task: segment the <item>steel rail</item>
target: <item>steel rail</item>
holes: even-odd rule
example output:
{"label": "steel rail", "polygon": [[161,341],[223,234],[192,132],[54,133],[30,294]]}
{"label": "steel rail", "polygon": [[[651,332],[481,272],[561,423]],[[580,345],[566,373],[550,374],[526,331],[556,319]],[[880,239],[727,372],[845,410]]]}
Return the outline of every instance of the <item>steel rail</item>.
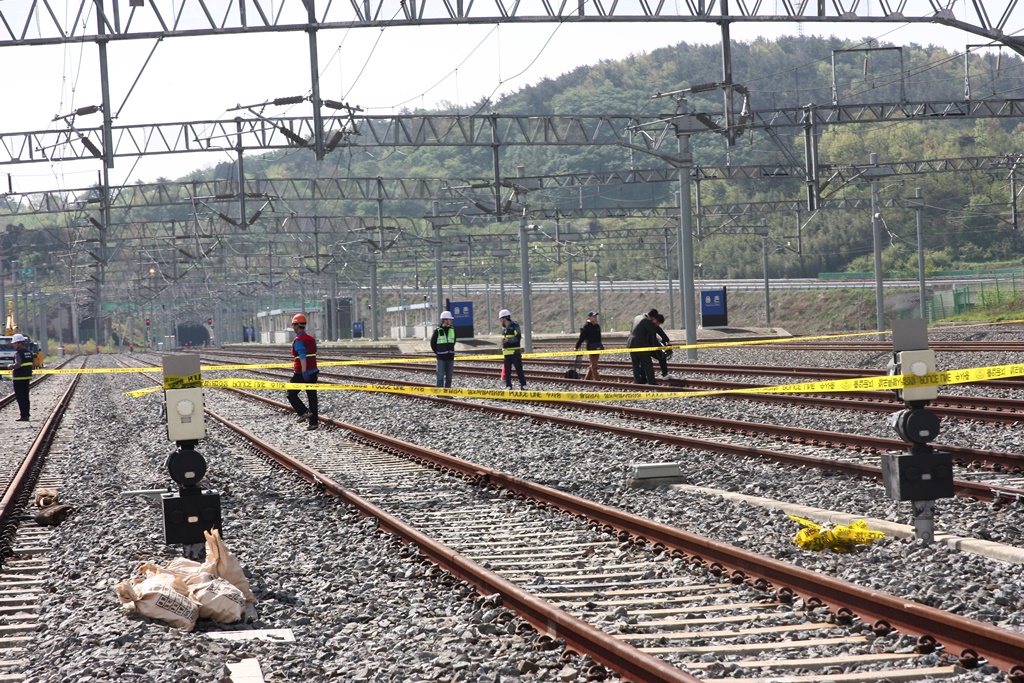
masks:
{"label": "steel rail", "polygon": [[[488,405],[460,402],[460,407],[481,412],[502,414],[512,418],[526,418],[572,428],[591,430],[598,429],[628,438],[671,445],[685,449],[692,449],[733,456],[770,461],[797,467],[802,467],[882,481],[882,472],[880,467],[746,446],[611,425],[596,425],[588,421],[537,413],[527,413],[519,410]],[[1024,500],[1024,490],[954,479],[953,486],[955,495],[988,502],[1015,501]],[[733,425],[730,431],[741,432],[746,427],[767,427],[765,434],[777,429],[781,433],[810,430],[793,430],[783,427],[774,428],[754,423],[742,423],[716,418],[698,418],[694,421],[717,420],[720,425]],[[600,410],[620,414],[657,411],[639,411],[618,406],[602,406]],[[833,438],[822,445],[847,446],[843,441],[846,435],[821,432]],[[558,402],[563,406],[574,407],[584,410],[592,410],[595,404],[574,402]],[[672,421],[673,413],[661,413],[663,421]],[[905,450],[909,445],[901,441],[890,440]],[[953,448],[939,447],[943,451],[954,452]],[[955,449],[960,452],[974,449]]]}
{"label": "steel rail", "polygon": [[[880,343],[858,343],[823,341],[819,342],[809,341],[803,342],[795,341],[772,344],[772,348],[783,350],[812,351],[834,351],[839,350],[892,352],[892,344]],[[928,345],[932,350],[947,352],[991,352],[995,351],[1016,352],[1024,351],[1024,342],[954,342],[932,341]]]}
{"label": "steel rail", "polygon": [[[903,632],[932,636],[943,646],[960,650],[961,659],[970,660],[977,653],[1002,670],[1011,671],[1024,666],[1024,634],[998,628],[879,591],[866,588],[686,532],[676,528],[425,448],[331,419],[321,418],[325,422],[343,428],[382,448],[442,467],[483,484],[500,487],[569,513],[585,517],[609,530],[627,534],[638,542],[659,544],[668,550],[679,552],[702,564],[709,563],[713,572],[730,573],[734,582],[762,580],[779,589],[786,588],[808,601],[817,599],[834,611],[845,608],[862,620],[891,626]],[[430,550],[459,571],[469,570],[464,557],[439,544]],[[538,610],[532,618],[542,618],[548,613],[545,605],[531,605],[536,599],[530,594],[521,595],[524,608]],[[242,395],[288,410],[285,404],[253,394],[232,390]],[[487,589],[498,591],[506,582],[500,578]],[[311,481],[330,481],[310,470]],[[379,517],[384,525],[401,524],[397,520]],[[642,676],[636,680],[652,681],[661,679]],[[557,628],[562,621],[548,623],[548,628]],[[597,629],[583,629],[585,635]]]}
{"label": "steel rail", "polygon": [[[894,413],[905,408],[904,404],[883,391],[865,391],[861,392],[839,392],[826,394],[740,393],[725,393],[714,397],[735,400],[751,400],[789,405],[807,405],[812,408],[854,411],[869,413]],[[1015,399],[940,395],[929,409],[940,417],[1004,424],[1024,421],[1024,401]],[[687,389],[706,391],[755,388],[768,385],[749,384],[738,382],[708,382],[697,380],[676,380],[673,385],[644,386],[644,390],[666,392]],[[634,387],[627,376],[597,381],[583,380],[568,380],[561,374],[534,370],[527,373],[526,377],[545,379],[557,382],[616,388],[628,383]],[[849,440],[860,439],[859,446],[885,451],[899,440],[851,434]],[[389,364],[384,368],[411,372],[432,373],[434,368],[413,364]],[[494,372],[476,368],[466,368],[463,364],[459,371],[460,375],[484,378],[492,376]],[[1014,468],[1024,468],[1024,456],[1013,456],[993,464]],[[667,420],[673,421],[671,414],[652,411]],[[643,413],[644,409],[630,408],[630,412]],[[695,420],[708,419],[697,416],[686,416]],[[338,375],[355,379],[367,379],[356,376]],[[978,408],[969,408],[972,403]]]}
{"label": "steel rail", "polygon": [[[874,368],[829,368],[798,366],[789,366],[676,363],[670,363],[670,369],[682,373],[704,373],[709,374],[802,377],[813,379],[840,379],[881,376],[886,375],[886,370]],[[362,358],[372,359],[376,358],[394,360],[394,354],[354,353],[347,349],[345,355],[329,355],[339,350],[325,347],[321,351],[324,360],[336,360]],[[1015,378],[1001,378],[971,382],[969,386],[981,386],[1005,389],[1024,389],[1024,380]],[[203,350],[204,355],[226,355],[233,358],[243,354],[247,357],[281,359],[281,354],[253,352],[249,349],[233,350],[229,348],[221,351]],[[568,359],[532,358],[528,370],[536,365],[564,367]],[[614,355],[601,360],[602,367],[628,369],[632,366],[626,361],[613,360]],[[458,358],[463,363],[473,363],[473,355],[463,355]],[[1024,350],[1024,343],[1000,351]],[[605,344],[607,349],[622,348],[613,341]],[[545,346],[544,342],[534,341],[535,346]],[[972,349],[979,352],[987,352],[993,349]],[[940,395],[939,400],[954,398]],[[567,357],[574,353],[566,350]],[[778,348],[773,344],[769,348]],[[976,400],[972,397],[964,400]],[[389,362],[389,367],[396,366]],[[626,377],[625,382],[632,381]],[[222,361],[228,363],[236,361]]]}
{"label": "steel rail", "polygon": [[[322,473],[266,443],[207,408],[206,413],[248,441],[261,452],[356,509],[363,515],[377,520],[379,528],[413,545],[424,556],[459,579],[471,583],[483,594],[496,593],[502,596],[503,605],[517,612],[539,632],[565,641],[566,647],[577,652],[589,654],[597,661],[622,675],[641,681],[676,683],[700,683],[698,679],[660,659],[645,653],[578,619],[476,563],[464,555],[424,534],[360,496],[348,490]],[[381,439],[381,435],[324,417],[320,421],[343,428],[392,452],[412,446],[402,442]],[[486,479],[486,474],[471,466],[460,471],[478,481]],[[260,397],[255,397],[283,409],[289,409],[285,404]],[[431,452],[426,458],[443,457],[441,453]],[[255,395],[238,392],[251,398]]]}
{"label": "steel rail", "polygon": [[[904,408],[904,404],[896,399],[893,392],[880,391],[840,392],[795,394],[777,393],[724,393],[715,397],[732,400],[755,401],[788,405],[806,405],[815,408],[849,410],[865,412],[895,412]],[[1024,400],[986,397],[939,395],[928,408],[941,417],[1000,423],[1024,421]],[[682,389],[698,391],[729,391],[739,389],[767,388],[771,385],[723,381],[710,381],[687,379],[671,379],[657,385],[647,385],[644,390],[658,392],[670,392]],[[609,376],[597,382],[584,380],[567,380],[562,372],[537,371],[531,367],[528,377],[546,379],[556,382],[583,382],[589,385],[618,387],[625,384],[635,387],[631,378],[624,376]],[[420,372],[433,372],[434,368],[421,365],[388,363],[386,368]],[[460,366],[460,375],[483,377],[488,376],[488,371],[468,368],[464,364]]]}
{"label": "steel rail", "polygon": [[[23,508],[22,499],[37,478],[41,464],[51,445],[57,428],[78,385],[81,375],[76,373],[37,434],[25,457],[0,500],[0,527],[3,531],[3,540],[6,545],[9,525],[13,523],[15,515]],[[40,381],[49,376],[42,376]]]}
{"label": "steel rail", "polygon": [[[670,363],[670,367],[678,372],[692,373],[794,377],[805,377],[813,379],[845,379],[863,377],[886,376],[886,370],[862,368],[816,368],[793,366],[751,366],[684,363]],[[1004,388],[1024,389],[1024,380],[1013,378],[992,379],[969,383],[973,386],[980,386]],[[629,367],[628,363],[612,361],[611,366]],[[535,359],[531,365],[541,361],[543,359]],[[986,349],[978,351],[987,352],[990,350]],[[1024,351],[1024,344],[1019,348]],[[551,361],[564,363],[565,361]]]}
{"label": "steel rail", "polygon": [[[474,562],[464,555],[426,535],[370,502],[345,488],[318,470],[290,456],[208,408],[204,408],[205,413],[241,437],[265,455],[358,510],[363,516],[376,519],[379,528],[414,546],[425,557],[454,576],[477,586],[478,592],[501,594],[504,605],[516,611],[540,633],[564,640],[567,648],[590,655],[597,661],[624,676],[651,683],[701,683],[698,679],[574,617]],[[360,438],[390,452],[403,452],[412,445],[322,416],[321,422],[346,429]],[[235,389],[229,389],[234,393],[289,411],[291,407],[278,401]],[[463,463],[469,467],[460,467],[456,471],[474,481],[482,481],[481,471],[470,463]],[[419,460],[448,457],[433,451],[423,451],[429,456],[414,458]],[[152,376],[144,375],[151,383],[160,384]]]}
{"label": "steel rail", "polygon": [[[728,433],[761,434],[784,441],[882,452],[908,449],[908,443],[895,439],[825,431],[645,409],[589,402],[559,401],[558,405],[583,411],[600,412],[643,420],[651,420],[694,427],[706,427]],[[670,443],[676,446],[747,458],[762,459],[783,464],[882,480],[881,468],[868,465],[706,440],[611,425],[599,425],[599,429],[629,438]],[[1024,454],[1010,453],[937,444],[939,450],[950,453],[958,464],[980,464],[993,469],[1003,469],[1013,472],[1024,470]],[[1017,501],[1024,500],[1024,490],[954,479],[954,494],[961,496],[994,503],[1006,500]],[[565,417],[525,412],[512,408],[476,403],[459,402],[467,409],[519,418],[526,417],[563,426],[592,430],[596,426],[589,422]],[[366,381],[366,378],[322,371],[323,375]],[[425,386],[421,383],[392,380],[386,383],[398,386]],[[421,400],[440,400],[433,397],[417,397]],[[535,401],[541,405],[549,402]]]}

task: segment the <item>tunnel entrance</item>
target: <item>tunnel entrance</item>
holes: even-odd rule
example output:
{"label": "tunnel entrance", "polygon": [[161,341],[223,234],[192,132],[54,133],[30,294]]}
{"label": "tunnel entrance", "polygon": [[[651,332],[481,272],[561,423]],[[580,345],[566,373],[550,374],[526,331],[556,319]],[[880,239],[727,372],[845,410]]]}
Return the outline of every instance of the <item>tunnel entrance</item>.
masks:
{"label": "tunnel entrance", "polygon": [[177,326],[177,339],[179,346],[184,347],[208,346],[210,342],[210,334],[206,326],[200,323],[182,323]]}

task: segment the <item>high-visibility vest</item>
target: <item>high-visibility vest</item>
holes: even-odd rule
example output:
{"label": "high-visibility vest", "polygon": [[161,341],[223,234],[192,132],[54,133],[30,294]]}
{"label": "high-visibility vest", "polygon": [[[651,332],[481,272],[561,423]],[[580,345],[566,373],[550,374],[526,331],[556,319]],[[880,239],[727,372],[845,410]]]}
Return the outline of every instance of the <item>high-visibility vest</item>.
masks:
{"label": "high-visibility vest", "polygon": [[503,355],[511,355],[521,350],[521,331],[519,325],[513,321],[510,320],[508,326],[504,328],[502,336],[504,340],[520,337],[520,341],[514,346],[503,346]]}
{"label": "high-visibility vest", "polygon": [[307,372],[317,370],[316,353],[317,353],[316,342],[314,337],[305,332],[298,334],[293,342],[291,350],[293,357],[293,371],[297,373],[302,372],[300,359],[295,347],[295,342],[301,341],[305,347],[306,351],[306,368]]}
{"label": "high-visibility vest", "polygon": [[439,326],[437,330],[436,349],[435,353],[439,356],[454,356],[455,350],[456,336],[454,328]]}

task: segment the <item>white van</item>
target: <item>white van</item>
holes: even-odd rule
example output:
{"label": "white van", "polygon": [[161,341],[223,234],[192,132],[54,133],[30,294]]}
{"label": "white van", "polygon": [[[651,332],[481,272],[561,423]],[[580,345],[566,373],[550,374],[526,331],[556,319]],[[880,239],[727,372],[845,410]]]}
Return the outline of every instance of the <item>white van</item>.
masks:
{"label": "white van", "polygon": [[0,336],[0,368],[4,369],[15,360],[15,348],[14,348],[11,336]]}
{"label": "white van", "polygon": [[[0,369],[5,369],[15,361],[15,350],[12,340],[12,336],[5,336],[0,336]],[[42,367],[43,363],[43,357],[38,346],[34,341],[27,342],[29,350],[33,352],[33,367]]]}

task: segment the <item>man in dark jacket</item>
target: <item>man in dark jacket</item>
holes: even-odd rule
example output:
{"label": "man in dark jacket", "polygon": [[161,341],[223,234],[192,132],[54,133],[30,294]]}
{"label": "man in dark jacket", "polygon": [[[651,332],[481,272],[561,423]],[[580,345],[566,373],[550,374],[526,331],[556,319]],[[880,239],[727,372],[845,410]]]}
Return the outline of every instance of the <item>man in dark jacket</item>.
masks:
{"label": "man in dark jacket", "polygon": [[[588,314],[588,320],[581,329],[579,338],[576,343],[575,348],[578,352],[585,343],[587,351],[591,351],[604,349],[601,335],[601,327],[597,320],[599,313],[591,310]],[[598,371],[599,354],[588,354],[589,367],[584,379],[596,381],[600,379]]]}
{"label": "man in dark jacket", "polygon": [[503,371],[506,388],[512,390],[512,368],[516,371],[521,390],[527,390],[522,358],[522,332],[519,324],[512,320],[511,313],[506,309],[502,309],[499,313],[499,320],[502,326],[502,337]]}
{"label": "man in dark jacket", "polygon": [[441,388],[451,388],[454,364],[456,337],[455,331],[452,327],[453,321],[453,314],[448,311],[443,311],[440,315],[440,326],[434,330],[430,340],[430,346],[437,359],[436,374],[436,387]]}
{"label": "man in dark jacket", "polygon": [[[670,348],[666,350],[662,348],[652,354],[658,361],[660,367],[661,375],[663,379],[670,377],[668,367],[668,359],[673,355],[673,350]],[[659,338],[659,344],[663,347],[671,346],[671,342],[663,327],[665,320],[664,315],[658,314],[656,321],[656,331]]]}
{"label": "man in dark jacket", "polygon": [[[635,317],[632,322],[630,335],[627,341],[627,348],[648,349],[658,346],[656,319],[659,314],[656,309],[652,309],[645,315],[641,314]],[[634,380],[635,384],[643,384],[656,385],[652,356],[652,351],[646,351],[630,352]]]}
{"label": "man in dark jacket", "polygon": [[29,391],[33,365],[32,366],[33,355],[27,346],[28,338],[18,332],[12,336],[12,343],[15,349],[15,360],[9,367],[12,371],[12,378],[15,397],[19,408],[20,416],[17,420],[26,422],[30,421],[30,402]]}

